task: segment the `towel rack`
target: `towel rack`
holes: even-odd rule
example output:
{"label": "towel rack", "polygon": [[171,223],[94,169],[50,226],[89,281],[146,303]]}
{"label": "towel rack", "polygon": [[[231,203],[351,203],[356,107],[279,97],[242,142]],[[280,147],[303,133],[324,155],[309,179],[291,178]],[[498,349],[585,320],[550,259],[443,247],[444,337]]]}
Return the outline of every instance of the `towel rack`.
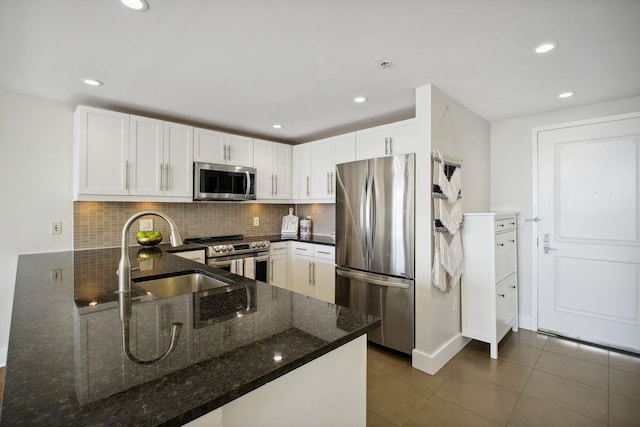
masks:
{"label": "towel rack", "polygon": [[458,167],[462,167],[462,160],[458,160],[450,158],[434,152],[433,154],[432,152],[432,159],[437,162],[442,163],[443,163],[448,166]]}

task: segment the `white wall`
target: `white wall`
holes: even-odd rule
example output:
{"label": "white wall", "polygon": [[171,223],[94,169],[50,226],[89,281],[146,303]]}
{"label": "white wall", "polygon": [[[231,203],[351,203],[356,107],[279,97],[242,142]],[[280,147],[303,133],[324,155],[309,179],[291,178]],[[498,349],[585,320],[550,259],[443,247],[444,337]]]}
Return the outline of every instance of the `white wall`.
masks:
{"label": "white wall", "polygon": [[459,285],[447,293],[443,293],[431,285],[432,247],[431,149],[439,149],[444,156],[462,160],[462,203],[465,212],[480,212],[489,210],[490,161],[489,123],[431,84],[416,89],[416,116],[419,138],[422,142],[416,161],[416,179],[417,185],[416,218],[416,348],[413,353],[413,366],[429,373],[434,373],[450,359],[466,342],[462,337],[459,305],[460,297]]}
{"label": "white wall", "polygon": [[491,123],[491,211],[512,210],[519,211],[518,248],[518,269],[520,326],[526,329],[535,330],[537,326],[532,323],[532,292],[533,288],[532,279],[533,265],[532,261],[533,251],[532,223],[523,220],[533,216],[532,173],[532,128],[619,114],[640,111],[640,96],[625,99],[562,110]]}
{"label": "white wall", "polygon": [[[0,200],[2,204],[0,211],[0,223],[2,227],[2,242],[0,252],[0,366],[5,366],[9,334],[17,260],[18,254],[67,250],[72,250],[72,113],[72,107],[58,102],[0,91]],[[50,235],[50,220],[63,220],[62,235]]]}

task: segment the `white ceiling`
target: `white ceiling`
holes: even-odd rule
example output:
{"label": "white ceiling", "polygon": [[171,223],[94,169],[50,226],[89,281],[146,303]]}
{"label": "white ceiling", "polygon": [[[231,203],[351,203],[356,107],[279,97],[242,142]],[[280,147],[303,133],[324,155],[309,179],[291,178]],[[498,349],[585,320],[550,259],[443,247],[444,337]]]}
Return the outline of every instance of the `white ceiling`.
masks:
{"label": "white ceiling", "polygon": [[[432,83],[485,119],[492,121],[598,102],[640,95],[640,0],[181,0],[150,0],[147,12],[136,12],[123,7],[119,0],[1,0],[0,5],[0,89],[60,100],[163,117],[280,141],[301,142],[414,115],[414,87]],[[550,39],[560,46],[546,55],[533,54],[534,46]],[[90,76],[105,82],[101,88],[86,87],[79,79]],[[577,92],[573,98],[561,100],[556,95],[565,89]],[[366,95],[368,102],[356,105],[352,100],[355,95]],[[394,64],[385,70],[377,64],[386,58]],[[272,123],[284,124],[279,131],[271,128]]]}

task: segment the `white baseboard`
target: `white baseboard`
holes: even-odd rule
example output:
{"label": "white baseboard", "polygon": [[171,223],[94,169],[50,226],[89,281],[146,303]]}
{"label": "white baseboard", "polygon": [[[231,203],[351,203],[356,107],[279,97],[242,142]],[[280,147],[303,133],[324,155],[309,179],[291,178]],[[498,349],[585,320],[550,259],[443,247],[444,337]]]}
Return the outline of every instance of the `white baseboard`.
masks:
{"label": "white baseboard", "polygon": [[0,367],[2,367],[6,366],[7,356],[8,348],[6,347],[0,347]]}
{"label": "white baseboard", "polygon": [[519,324],[518,327],[524,329],[534,331],[538,330],[537,329],[536,325],[533,324],[533,320],[531,316],[527,315],[519,315],[518,320]]}
{"label": "white baseboard", "polygon": [[471,339],[458,334],[431,354],[415,349],[412,352],[412,366],[433,376],[466,345]]}

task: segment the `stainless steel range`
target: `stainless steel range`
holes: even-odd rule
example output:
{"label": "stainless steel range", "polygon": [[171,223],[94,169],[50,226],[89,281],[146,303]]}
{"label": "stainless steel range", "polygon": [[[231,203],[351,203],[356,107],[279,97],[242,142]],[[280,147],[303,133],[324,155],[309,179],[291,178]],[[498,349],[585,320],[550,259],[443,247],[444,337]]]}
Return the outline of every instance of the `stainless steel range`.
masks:
{"label": "stainless steel range", "polygon": [[185,243],[193,243],[207,246],[207,264],[214,267],[223,269],[242,276],[266,282],[268,275],[270,242],[267,240],[252,240],[251,238],[245,239],[243,235],[230,235],[226,236],[218,236],[184,239]]}

